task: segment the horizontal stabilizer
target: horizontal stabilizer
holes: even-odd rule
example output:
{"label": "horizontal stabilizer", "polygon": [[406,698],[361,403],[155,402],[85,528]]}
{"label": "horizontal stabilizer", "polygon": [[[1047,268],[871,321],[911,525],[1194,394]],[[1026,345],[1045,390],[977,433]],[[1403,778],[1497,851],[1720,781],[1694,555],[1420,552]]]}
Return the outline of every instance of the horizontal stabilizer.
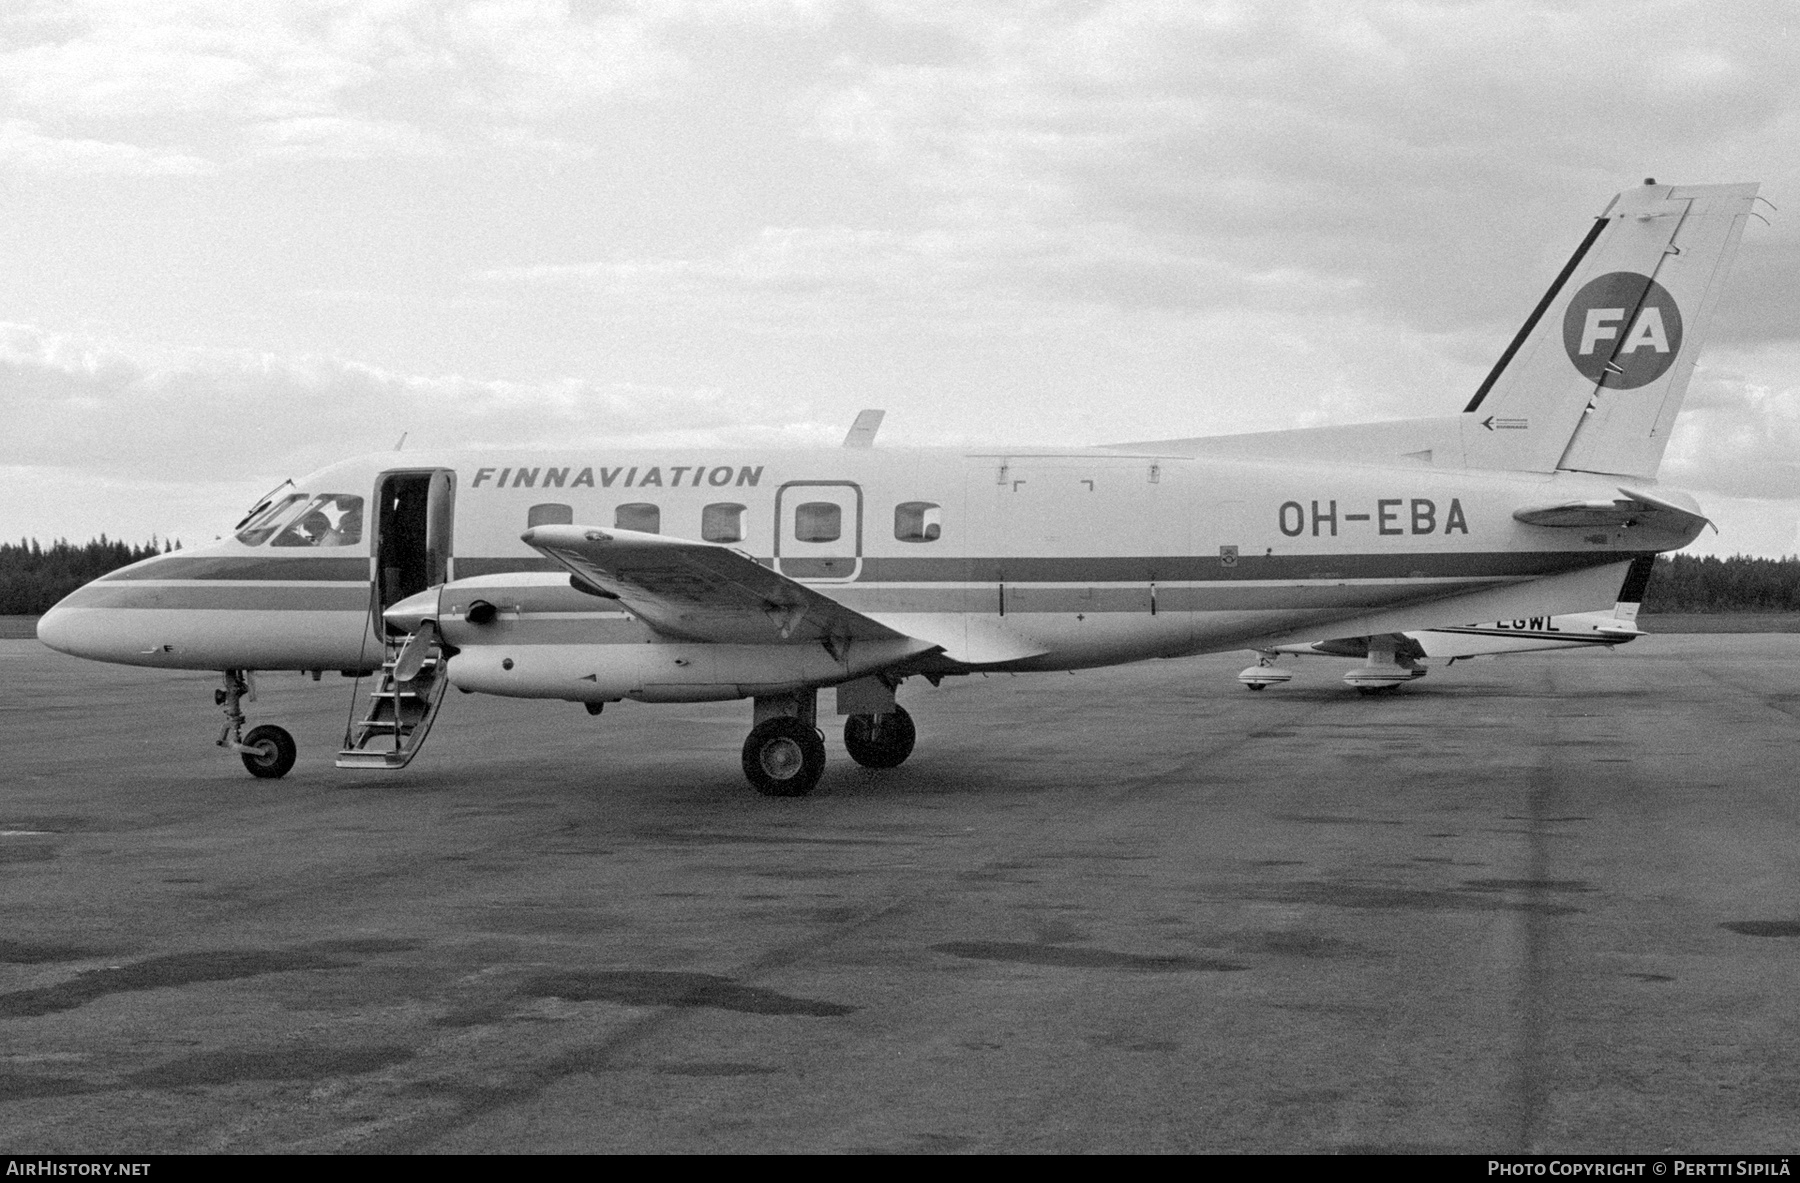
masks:
{"label": "horizontal stabilizer", "polygon": [[1518,521],[1532,525],[1556,528],[1614,528],[1650,525],[1676,533],[1695,531],[1711,523],[1691,500],[1685,506],[1667,498],[1620,487],[1621,497],[1617,499],[1574,501],[1517,509],[1512,516]]}

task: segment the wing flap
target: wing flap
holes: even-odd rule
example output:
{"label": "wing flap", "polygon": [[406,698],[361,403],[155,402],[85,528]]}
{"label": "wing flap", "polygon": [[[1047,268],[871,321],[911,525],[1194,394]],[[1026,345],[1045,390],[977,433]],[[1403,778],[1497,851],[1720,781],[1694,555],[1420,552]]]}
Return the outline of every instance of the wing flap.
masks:
{"label": "wing flap", "polygon": [[[824,643],[829,649],[856,641],[910,639],[903,634],[770,569],[748,555],[724,546],[634,531],[566,525],[544,525],[525,531],[521,540],[570,571],[573,576],[612,598],[661,634],[686,640],[739,644]],[[919,642],[919,652],[933,647],[929,642]]]}

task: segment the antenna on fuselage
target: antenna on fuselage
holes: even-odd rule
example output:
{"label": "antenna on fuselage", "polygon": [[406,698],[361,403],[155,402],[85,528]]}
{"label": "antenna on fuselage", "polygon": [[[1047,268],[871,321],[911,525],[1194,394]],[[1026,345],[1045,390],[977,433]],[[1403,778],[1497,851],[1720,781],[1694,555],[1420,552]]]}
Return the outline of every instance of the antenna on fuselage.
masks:
{"label": "antenna on fuselage", "polygon": [[843,446],[849,448],[864,448],[871,447],[885,415],[885,411],[881,409],[865,409],[860,411],[845,438]]}
{"label": "antenna on fuselage", "polygon": [[404,431],[395,446],[394,451],[398,452],[402,450],[404,444],[408,434],[408,432]]}

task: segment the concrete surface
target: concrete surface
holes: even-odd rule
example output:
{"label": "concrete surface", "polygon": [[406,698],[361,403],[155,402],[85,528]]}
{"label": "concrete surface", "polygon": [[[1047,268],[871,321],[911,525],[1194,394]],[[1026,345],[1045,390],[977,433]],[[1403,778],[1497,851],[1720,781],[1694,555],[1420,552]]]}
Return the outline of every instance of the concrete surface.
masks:
{"label": "concrete surface", "polygon": [[85,664],[26,641],[0,642],[0,1147],[14,1153],[237,1151],[1173,1151],[1178,1150],[1791,1151],[1800,1119],[1800,817],[1794,767],[1800,636],[1653,636],[1615,654],[1558,654],[1459,664],[1387,698],[1362,698],[1338,684],[1345,662],[1297,662],[1293,684],[1251,695],[1234,682],[1243,654],[1093,672],[906,686],[921,743],[903,768],[872,775],[847,761],[832,720],[820,792],[799,801],[756,797],[737,768],[748,705],[582,708],[453,696],[424,755],[403,774],[338,772],[329,761],[349,705],[349,682],[267,675],[252,720],[284,722],[303,746],[289,779],[261,783],[216,748],[210,678]]}

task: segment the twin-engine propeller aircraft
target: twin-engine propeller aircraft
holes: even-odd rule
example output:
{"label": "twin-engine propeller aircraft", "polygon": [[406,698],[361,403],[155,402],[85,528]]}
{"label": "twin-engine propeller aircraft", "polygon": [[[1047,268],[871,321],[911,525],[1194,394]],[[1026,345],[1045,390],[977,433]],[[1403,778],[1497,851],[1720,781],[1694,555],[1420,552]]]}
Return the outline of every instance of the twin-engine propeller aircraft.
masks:
{"label": "twin-engine propeller aircraft", "polygon": [[1275,647],[1260,652],[1258,664],[1243,670],[1237,678],[1248,690],[1257,691],[1292,680],[1293,673],[1276,665],[1281,656],[1321,656],[1362,659],[1364,664],[1343,674],[1344,683],[1366,695],[1389,693],[1429,672],[1427,661],[1444,660],[1447,667],[1459,660],[1562,649],[1611,649],[1645,634],[1636,624],[1642,598],[1655,564],[1654,556],[1644,556],[1631,563],[1612,610],[1550,616],[1525,617],[1468,626],[1417,630],[1376,637],[1355,637]]}
{"label": "twin-engine propeller aircraft", "polygon": [[39,638],[55,649],[101,661],[223,671],[221,740],[259,777],[283,776],[295,761],[293,739],[272,724],[243,731],[253,669],[380,674],[366,716],[347,730],[340,766],[402,768],[420,749],[446,688],[583,703],[753,700],[743,771],[762,793],[797,796],[814,788],[825,761],[816,692],[834,686],[848,754],[866,767],[898,766],[914,748],[914,724],[894,696],[902,682],[990,671],[1063,671],[1153,658],[1361,637],[1389,665],[1379,640],[1394,633],[1589,609],[1610,599],[1632,561],[1688,544],[1706,522],[1690,496],[1658,487],[1655,475],[1757,186],[1752,184],[1677,187],[1646,182],[1608,205],[1462,414],[1385,423],[1077,449],[900,450],[871,447],[878,415],[861,416],[843,448],[819,451],[559,449],[374,455],[321,470],[261,502],[227,540],[127,566],[72,593],[40,621]]}

